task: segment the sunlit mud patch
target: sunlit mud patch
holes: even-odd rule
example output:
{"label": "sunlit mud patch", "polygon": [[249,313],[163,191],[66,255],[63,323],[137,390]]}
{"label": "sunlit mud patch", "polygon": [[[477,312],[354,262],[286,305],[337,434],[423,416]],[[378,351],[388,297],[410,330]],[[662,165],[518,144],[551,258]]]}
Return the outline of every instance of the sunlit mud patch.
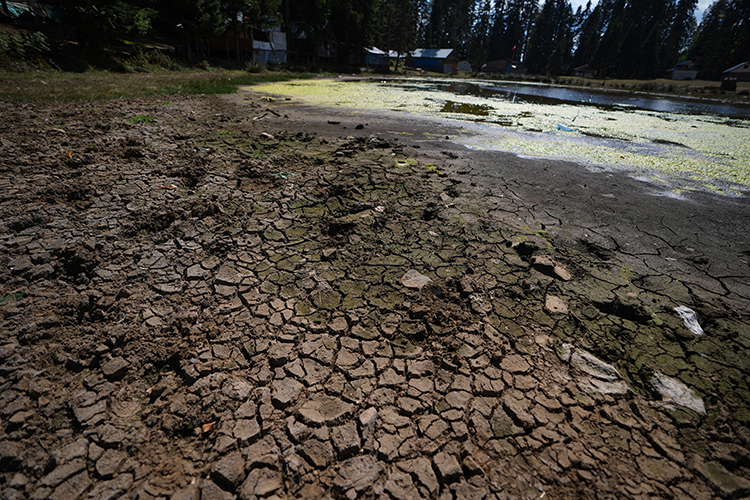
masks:
{"label": "sunlit mud patch", "polygon": [[[698,101],[689,105],[672,98],[660,97],[647,103],[645,97],[622,93],[590,93],[591,99],[585,98],[587,90],[501,82],[456,82],[437,78],[393,81],[358,81],[322,80],[265,84],[245,89],[287,96],[309,104],[350,108],[354,114],[371,110],[395,110],[461,123],[468,133],[451,139],[472,148],[505,151],[528,157],[568,160],[594,166],[625,170],[640,178],[657,178],[676,192],[700,189],[728,195],[741,195],[750,188],[750,110],[747,106]],[[723,113],[727,116],[714,115],[709,112]]]}

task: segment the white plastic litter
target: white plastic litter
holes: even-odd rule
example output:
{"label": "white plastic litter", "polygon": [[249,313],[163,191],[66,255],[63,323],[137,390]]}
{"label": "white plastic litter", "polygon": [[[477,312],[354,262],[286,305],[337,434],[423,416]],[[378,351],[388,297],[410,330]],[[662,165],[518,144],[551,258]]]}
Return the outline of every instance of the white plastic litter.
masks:
{"label": "white plastic litter", "polygon": [[405,286],[410,288],[422,289],[425,285],[431,281],[428,277],[423,275],[417,271],[412,269],[408,271],[401,279],[401,283]]}
{"label": "white plastic litter", "polygon": [[698,322],[697,315],[694,311],[689,308],[685,306],[680,306],[673,308],[679,315],[683,320],[686,326],[690,331],[696,335],[703,335],[704,331]]}
{"label": "white plastic litter", "polygon": [[690,388],[681,382],[666,376],[662,373],[656,372],[650,380],[652,387],[660,394],[665,405],[670,406],[677,405],[689,408],[701,414],[706,414],[705,406],[703,400],[696,395]]}

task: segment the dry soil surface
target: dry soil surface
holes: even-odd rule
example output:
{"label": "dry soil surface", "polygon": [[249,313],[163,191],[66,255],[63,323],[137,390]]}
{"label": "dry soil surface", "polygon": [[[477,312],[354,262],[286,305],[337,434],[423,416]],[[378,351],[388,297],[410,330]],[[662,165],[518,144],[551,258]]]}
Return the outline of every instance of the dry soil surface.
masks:
{"label": "dry soil surface", "polygon": [[[525,160],[509,155],[464,150],[445,139],[463,131],[438,122],[421,122],[402,116],[306,108],[293,102],[242,93],[220,96],[0,106],[0,498],[129,499],[381,498],[404,499],[739,498],[750,494],[750,235],[750,201],[695,193],[679,199],[654,195],[650,186],[613,172],[593,172],[574,164]],[[682,305],[694,311],[704,334],[696,335],[674,309]]]}

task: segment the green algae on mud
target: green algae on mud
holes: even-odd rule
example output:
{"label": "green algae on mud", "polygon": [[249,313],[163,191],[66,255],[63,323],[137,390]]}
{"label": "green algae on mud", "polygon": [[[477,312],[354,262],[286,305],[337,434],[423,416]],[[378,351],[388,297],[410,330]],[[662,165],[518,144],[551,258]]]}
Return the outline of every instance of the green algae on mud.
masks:
{"label": "green algae on mud", "polygon": [[[550,336],[552,344],[572,342],[617,367],[632,391],[645,397],[687,429],[719,424],[725,411],[737,422],[747,422],[750,393],[743,377],[750,369],[750,333],[743,318],[734,318],[717,295],[702,290],[701,285],[639,267],[629,262],[576,251],[559,238],[554,226],[541,229],[535,223],[511,223],[501,215],[515,209],[510,195],[487,197],[470,195],[470,186],[443,179],[454,175],[442,165],[389,146],[392,156],[361,139],[340,138],[336,149],[354,152],[344,161],[319,161],[317,169],[330,164],[329,188],[298,201],[293,208],[308,228],[322,228],[325,239],[306,257],[321,264],[316,277],[326,281],[332,289],[315,289],[309,297],[298,300],[295,312],[321,328],[336,310],[354,311],[368,304],[379,308],[378,317],[371,319],[380,325],[383,313],[401,317],[399,328],[392,331],[394,343],[404,342],[404,357],[430,343],[443,342],[449,347],[457,324],[467,319],[468,310],[476,312],[498,333],[497,342],[509,342],[517,351],[534,352],[539,349],[532,337],[540,332]],[[707,416],[685,409],[664,407],[648,383],[656,369],[690,386],[707,403]],[[575,271],[575,279],[563,282],[536,272],[529,264],[530,254],[555,256]],[[421,268],[433,281],[435,295],[422,295],[399,288],[398,279],[410,267]],[[291,162],[297,154],[323,159],[325,146],[286,139],[277,151]],[[679,304],[693,305],[709,335],[695,339],[672,310]],[[441,193],[448,193],[449,185],[461,192],[425,218],[426,205]],[[553,293],[568,304],[569,314],[561,315],[545,309],[546,293]],[[427,302],[435,312],[410,306]],[[279,108],[291,105],[286,101],[277,101]],[[415,194],[426,203],[412,203]],[[379,212],[374,207],[391,207]]]}
{"label": "green algae on mud", "polygon": [[600,107],[511,101],[456,93],[435,87],[436,83],[450,80],[409,80],[409,89],[382,81],[324,79],[266,84],[243,88],[246,90],[293,97],[305,103],[348,108],[355,114],[375,110],[408,112],[429,117],[460,121],[467,133],[452,139],[471,148],[506,151],[522,156],[569,160],[600,167],[623,169],[644,180],[657,182],[664,189],[677,195],[684,189],[701,189],[723,194],[740,194],[750,186],[750,120],[649,111],[617,106],[605,109]]}

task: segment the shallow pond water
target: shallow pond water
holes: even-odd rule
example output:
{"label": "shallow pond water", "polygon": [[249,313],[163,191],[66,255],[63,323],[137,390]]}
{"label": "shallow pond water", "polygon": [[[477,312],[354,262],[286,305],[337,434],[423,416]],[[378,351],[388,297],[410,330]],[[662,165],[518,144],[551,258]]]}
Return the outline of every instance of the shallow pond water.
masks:
{"label": "shallow pond water", "polygon": [[505,151],[528,157],[571,160],[593,167],[623,169],[658,186],[660,190],[674,194],[686,189],[705,189],[728,195],[738,195],[750,189],[750,107],[721,102],[618,92],[606,92],[532,84],[455,80],[436,78],[375,81],[314,80],[267,84],[251,87],[251,90],[293,97],[299,101],[317,105],[347,107],[354,113],[365,113],[369,110],[388,110],[412,113],[455,122],[468,132],[452,139],[471,148]]}

